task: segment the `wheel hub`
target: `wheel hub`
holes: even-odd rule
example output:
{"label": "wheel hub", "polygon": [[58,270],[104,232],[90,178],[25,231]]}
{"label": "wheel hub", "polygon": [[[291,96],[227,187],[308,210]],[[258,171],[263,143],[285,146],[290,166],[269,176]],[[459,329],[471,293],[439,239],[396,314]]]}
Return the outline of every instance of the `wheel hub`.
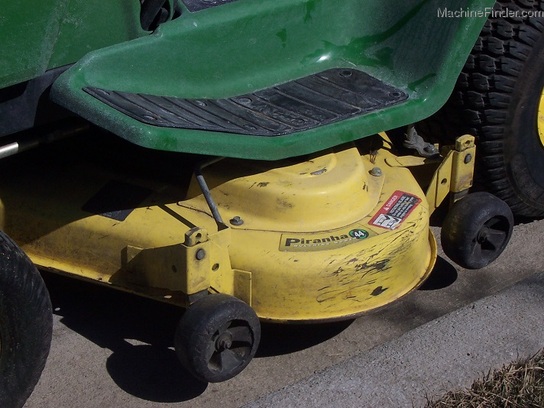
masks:
{"label": "wheel hub", "polygon": [[233,338],[231,333],[227,331],[227,332],[221,334],[216,340],[215,344],[216,350],[220,352],[232,348]]}
{"label": "wheel hub", "polygon": [[483,227],[481,231],[479,233],[477,238],[477,242],[480,244],[484,244],[488,239],[488,229],[487,227]]}

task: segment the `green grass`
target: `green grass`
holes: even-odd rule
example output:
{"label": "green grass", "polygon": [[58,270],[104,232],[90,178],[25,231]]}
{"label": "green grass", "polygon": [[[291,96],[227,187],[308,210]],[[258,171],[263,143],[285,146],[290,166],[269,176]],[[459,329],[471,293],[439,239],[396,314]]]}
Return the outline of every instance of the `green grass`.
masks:
{"label": "green grass", "polygon": [[461,391],[451,391],[437,399],[428,401],[425,408],[483,408],[493,407],[516,408],[544,408],[544,350],[533,357],[507,365],[499,370],[490,372],[481,379],[475,381],[469,389]]}

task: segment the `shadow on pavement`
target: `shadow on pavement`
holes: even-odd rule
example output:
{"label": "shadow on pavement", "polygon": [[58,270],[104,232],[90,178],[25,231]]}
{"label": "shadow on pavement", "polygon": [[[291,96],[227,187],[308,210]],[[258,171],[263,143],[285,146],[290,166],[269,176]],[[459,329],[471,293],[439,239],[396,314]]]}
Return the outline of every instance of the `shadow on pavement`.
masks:
{"label": "shadow on pavement", "polygon": [[[189,401],[203,394],[207,388],[208,384],[200,382],[183,369],[176,356],[173,342],[176,325],[183,312],[180,308],[86,282],[44,272],[43,276],[49,290],[55,315],[60,316],[62,324],[100,347],[112,352],[105,362],[105,368],[115,383],[123,390],[132,395],[145,400],[164,403]],[[263,323],[261,342],[256,358],[268,357],[292,353],[312,347],[336,336],[348,327],[353,321],[335,323],[304,325],[287,325]]]}
{"label": "shadow on pavement", "polygon": [[139,398],[155,402],[177,402],[188,401],[201,395],[207,389],[207,384],[197,381],[183,369],[174,352],[173,341],[176,324],[183,311],[179,308],[144,298],[52,274],[44,273],[43,275],[50,293],[55,315],[62,316],[61,323],[99,346],[112,352],[105,363],[106,370],[116,384],[126,392]]}
{"label": "shadow on pavement", "polygon": [[207,384],[196,380],[181,367],[173,350],[151,345],[132,345],[127,343],[125,347],[116,349],[107,361],[106,366],[108,372],[117,385],[126,392],[141,399],[162,403],[187,401],[196,398],[206,390]]}
{"label": "shadow on pavement", "polygon": [[260,346],[257,354],[257,358],[274,356],[287,354],[303,350],[324,342],[336,336],[349,327],[353,323],[353,319],[348,321],[318,324],[276,324],[266,323],[262,324],[262,334]]}
{"label": "shadow on pavement", "polygon": [[435,265],[431,274],[424,283],[418,290],[426,291],[437,290],[446,288],[452,285],[456,281],[458,277],[458,273],[455,267],[450,263],[442,257],[438,256]]}

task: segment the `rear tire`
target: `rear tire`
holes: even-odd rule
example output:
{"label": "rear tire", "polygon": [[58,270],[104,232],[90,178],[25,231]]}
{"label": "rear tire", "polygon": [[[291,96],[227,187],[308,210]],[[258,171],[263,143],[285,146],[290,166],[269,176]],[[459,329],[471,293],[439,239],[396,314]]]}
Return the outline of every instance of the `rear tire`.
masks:
{"label": "rear tire", "polygon": [[[540,129],[543,136],[539,136],[539,106],[544,87],[544,17],[518,18],[514,17],[502,18],[489,18],[467,62],[450,99],[444,108],[420,128],[426,133],[434,128],[435,134],[446,133],[446,139],[452,139],[467,132],[477,136],[478,158],[476,180],[483,187],[505,201],[517,216],[538,217],[544,216],[544,129]],[[544,11],[544,1],[499,0],[494,9],[525,12]],[[432,124],[445,124],[445,133]]]}
{"label": "rear tire", "polygon": [[0,407],[7,408],[15,408],[22,407],[34,388],[44,367],[49,351],[52,333],[52,311],[49,296],[43,281],[36,268],[20,248],[0,230]]}

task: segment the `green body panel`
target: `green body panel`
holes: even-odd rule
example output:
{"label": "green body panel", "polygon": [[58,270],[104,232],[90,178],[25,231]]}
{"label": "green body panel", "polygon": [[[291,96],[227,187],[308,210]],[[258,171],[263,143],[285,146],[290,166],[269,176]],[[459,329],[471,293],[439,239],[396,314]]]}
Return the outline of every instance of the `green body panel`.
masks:
{"label": "green body panel", "polygon": [[[54,98],[88,119],[137,144],[154,149],[271,160],[314,152],[328,147],[417,121],[434,113],[447,99],[458,75],[486,19],[484,14],[479,18],[439,18],[438,10],[447,7],[451,10],[482,10],[495,4],[493,0],[404,0],[345,0],[340,3],[332,0],[284,0],[268,1],[241,0],[196,13],[185,13],[178,19],[163,25],[152,35],[91,53],[61,77],[54,87]],[[270,87],[334,67],[356,68],[409,93],[409,99],[404,103],[365,115],[315,129],[278,137],[260,137],[212,132],[156,127],[139,122],[103,104],[81,90],[87,86],[111,90],[188,98],[227,98]]]}
{"label": "green body panel", "polygon": [[126,41],[147,34],[140,27],[139,17],[140,7],[138,0],[31,0],[19,1],[3,0],[1,4],[0,27],[0,88],[28,80],[43,74],[46,70],[74,63],[90,51]]}
{"label": "green body panel", "polygon": [[[271,160],[314,152],[375,133],[415,122],[435,112],[446,100],[486,17],[439,18],[438,9],[482,11],[494,4],[492,0],[441,1],[437,0],[344,0],[341,5],[331,0],[286,0],[268,1],[242,0],[194,13],[184,10],[182,17],[163,25],[151,36],[141,29],[139,20],[140,2],[135,0],[69,0],[47,1],[29,0],[25,2],[7,2],[2,7],[4,17],[0,19],[0,88],[39,76],[49,69],[80,61],[56,82],[53,91],[55,101],[132,142],[152,149]],[[217,132],[159,127],[144,124],[102,103],[82,90],[86,86],[120,91],[186,98],[228,98],[267,88],[332,68],[356,68],[406,92],[409,97],[405,102],[364,115],[313,129],[278,137],[250,136]]]}

